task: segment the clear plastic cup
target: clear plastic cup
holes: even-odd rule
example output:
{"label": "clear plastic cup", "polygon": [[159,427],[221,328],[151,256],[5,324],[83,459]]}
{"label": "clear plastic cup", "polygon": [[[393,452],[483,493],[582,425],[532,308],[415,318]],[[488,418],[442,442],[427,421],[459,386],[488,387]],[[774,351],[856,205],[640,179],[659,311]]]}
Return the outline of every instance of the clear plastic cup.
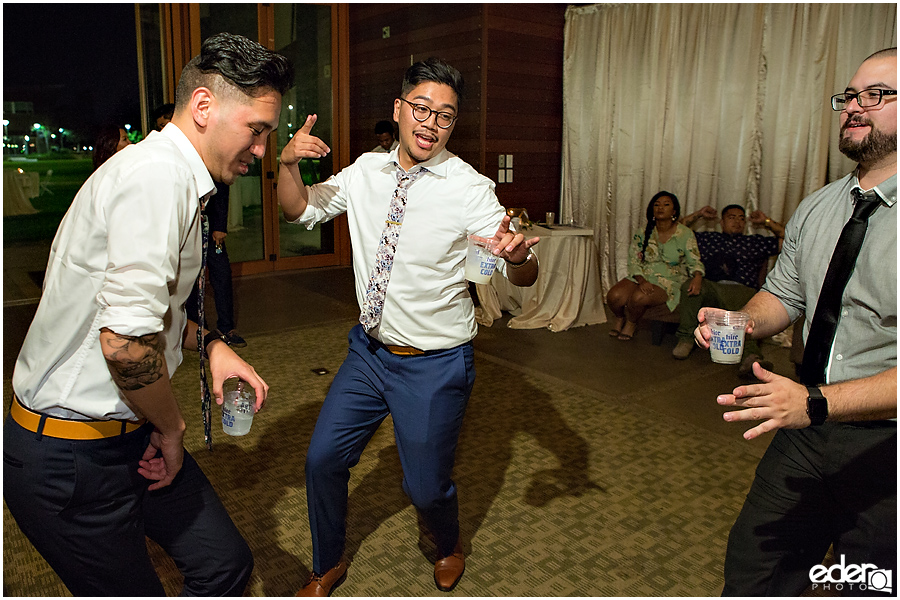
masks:
{"label": "clear plastic cup", "polygon": [[719,364],[737,364],[741,362],[744,345],[746,327],[749,321],[749,314],[738,311],[727,311],[719,309],[706,309],[703,314],[711,330],[712,336],[710,340],[710,353],[712,361]]}
{"label": "clear plastic cup", "polygon": [[242,436],[248,434],[252,424],[255,408],[255,391],[248,383],[235,377],[225,381],[224,388],[222,410],[222,423],[224,433],[233,436]]}
{"label": "clear plastic cup", "polygon": [[470,281],[476,283],[485,284],[489,283],[496,267],[497,257],[491,253],[496,245],[496,240],[484,238],[477,236],[468,236],[468,246],[465,270],[465,278]]}

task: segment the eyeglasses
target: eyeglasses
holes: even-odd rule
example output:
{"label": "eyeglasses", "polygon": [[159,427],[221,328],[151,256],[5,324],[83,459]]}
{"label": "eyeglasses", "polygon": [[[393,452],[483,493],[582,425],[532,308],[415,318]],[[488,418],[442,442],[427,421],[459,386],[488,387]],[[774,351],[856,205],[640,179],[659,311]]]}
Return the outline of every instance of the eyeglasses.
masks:
{"label": "eyeglasses", "polygon": [[878,105],[881,103],[883,96],[897,96],[897,90],[881,89],[865,89],[855,94],[851,93],[847,93],[837,94],[831,97],[831,103],[833,111],[841,111],[845,109],[849,102],[855,99],[861,108],[870,108]]}
{"label": "eyeglasses", "polygon": [[449,129],[458,117],[452,113],[435,111],[425,105],[412,103],[402,98],[398,99],[409,104],[412,108],[413,118],[417,121],[424,122],[431,118],[432,114],[436,115],[435,121],[437,126],[442,129]]}

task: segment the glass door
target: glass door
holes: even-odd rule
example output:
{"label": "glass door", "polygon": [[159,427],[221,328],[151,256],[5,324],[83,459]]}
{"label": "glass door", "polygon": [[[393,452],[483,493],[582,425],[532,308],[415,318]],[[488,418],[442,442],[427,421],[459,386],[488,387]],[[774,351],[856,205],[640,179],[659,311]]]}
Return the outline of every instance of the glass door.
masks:
{"label": "glass door", "polygon": [[[237,275],[267,271],[341,264],[335,237],[335,221],[320,225],[309,231],[304,227],[287,223],[277,205],[275,190],[278,157],[283,147],[309,114],[316,113],[318,117],[315,133],[334,149],[337,141],[332,138],[334,127],[332,68],[332,43],[333,7],[329,5],[212,3],[197,5],[200,40],[221,32],[235,33],[256,40],[288,57],[295,66],[295,86],[284,95],[279,127],[271,137],[265,159],[254,163],[247,174],[231,185],[227,243],[233,271]],[[333,173],[334,163],[331,155],[319,160],[303,160],[301,170],[306,184],[322,181]]]}

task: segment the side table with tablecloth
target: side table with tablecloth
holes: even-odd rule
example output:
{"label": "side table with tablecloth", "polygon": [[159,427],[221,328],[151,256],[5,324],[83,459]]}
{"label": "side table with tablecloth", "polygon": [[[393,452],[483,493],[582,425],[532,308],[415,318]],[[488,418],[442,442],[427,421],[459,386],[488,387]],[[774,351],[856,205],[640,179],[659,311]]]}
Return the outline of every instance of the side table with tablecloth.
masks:
{"label": "side table with tablecloth", "polygon": [[475,310],[478,324],[489,326],[506,310],[514,316],[508,323],[508,327],[516,329],[547,328],[555,332],[578,326],[603,323],[606,319],[600,283],[598,260],[591,229],[559,225],[550,228],[535,226],[524,231],[526,238],[541,237],[540,242],[532,248],[541,264],[538,278],[533,286],[522,288],[513,285],[497,271],[490,283],[475,285],[481,307]]}
{"label": "side table with tablecloth", "polygon": [[3,169],[3,217],[19,215],[34,214],[38,212],[29,201],[39,196],[40,191],[39,174],[35,172],[29,172],[18,169]]}

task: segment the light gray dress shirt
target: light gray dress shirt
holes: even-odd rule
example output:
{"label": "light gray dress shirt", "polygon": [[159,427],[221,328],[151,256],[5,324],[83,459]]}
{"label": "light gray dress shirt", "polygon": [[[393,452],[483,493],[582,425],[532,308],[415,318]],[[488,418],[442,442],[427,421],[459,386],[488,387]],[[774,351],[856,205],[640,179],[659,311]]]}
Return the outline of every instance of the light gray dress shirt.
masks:
{"label": "light gray dress shirt", "polygon": [[[874,188],[882,203],[868,221],[867,233],[854,269],[843,294],[838,324],[825,375],[828,384],[873,376],[897,365],[897,217],[896,202],[897,184],[895,175]],[[803,200],[787,224],[782,252],[762,289],[773,294],[782,302],[791,320],[795,320],[803,313],[807,314],[802,338],[806,340],[826,272],[840,234],[853,211],[852,189],[860,187],[855,172],[815,192]]]}

